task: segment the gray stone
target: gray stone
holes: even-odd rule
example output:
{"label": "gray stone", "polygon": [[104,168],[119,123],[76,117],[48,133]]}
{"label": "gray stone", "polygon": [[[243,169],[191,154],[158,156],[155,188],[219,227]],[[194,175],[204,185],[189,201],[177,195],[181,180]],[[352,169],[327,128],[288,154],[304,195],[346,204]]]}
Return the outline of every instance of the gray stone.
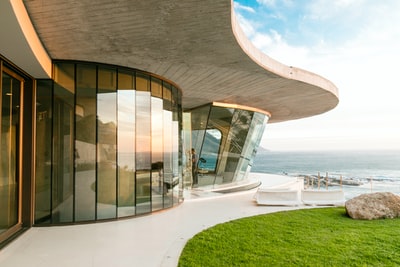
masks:
{"label": "gray stone", "polygon": [[345,205],[346,211],[349,216],[354,219],[360,219],[369,220],[387,218],[393,218],[400,217],[400,196],[389,192],[381,192],[375,193],[363,194],[347,201],[346,201]]}

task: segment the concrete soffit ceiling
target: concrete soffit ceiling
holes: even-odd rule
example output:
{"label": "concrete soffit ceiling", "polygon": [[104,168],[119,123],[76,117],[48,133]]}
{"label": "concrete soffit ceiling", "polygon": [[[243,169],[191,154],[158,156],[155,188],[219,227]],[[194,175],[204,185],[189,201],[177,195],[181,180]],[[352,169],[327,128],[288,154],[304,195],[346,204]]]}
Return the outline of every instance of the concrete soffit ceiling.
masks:
{"label": "concrete soffit ceiling", "polygon": [[51,60],[38,37],[23,3],[21,0],[7,0],[3,1],[0,1],[0,34],[1,38],[0,45],[0,53],[21,68],[26,71],[32,76],[38,78],[50,78],[52,66]]}
{"label": "concrete soffit ceiling", "polygon": [[[338,103],[338,91],[334,84],[320,76],[310,72],[281,64],[256,49],[244,35],[235,17],[232,0],[165,0],[161,1],[155,0],[142,1],[136,0],[97,0],[95,6],[91,0],[70,1],[52,0],[9,0],[0,2],[0,34],[2,38],[0,45],[0,53],[36,78],[50,77],[51,69],[51,59],[80,60],[119,65],[146,71],[159,75],[175,83],[183,92],[183,109],[189,109],[209,103],[216,102],[247,106],[265,111],[271,114],[270,122],[279,122],[313,116],[333,109]],[[21,12],[25,14],[25,22],[20,20]],[[9,38],[8,42],[3,41],[3,36]]]}

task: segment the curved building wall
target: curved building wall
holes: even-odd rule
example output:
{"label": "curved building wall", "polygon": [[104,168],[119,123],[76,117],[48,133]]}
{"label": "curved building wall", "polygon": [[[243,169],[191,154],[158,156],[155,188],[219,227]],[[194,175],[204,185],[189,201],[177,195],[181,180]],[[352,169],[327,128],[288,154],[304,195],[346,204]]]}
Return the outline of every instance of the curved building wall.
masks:
{"label": "curved building wall", "polygon": [[35,224],[51,224],[103,220],[143,214],[171,207],[179,203],[182,197],[181,134],[181,93],[173,84],[147,73],[136,70],[86,62],[57,61],[53,67],[53,80],[37,80],[36,143],[35,219]]}
{"label": "curved building wall", "polygon": [[218,185],[225,184],[235,184],[245,181],[252,165],[258,147],[264,131],[265,126],[269,118],[267,114],[259,112],[243,107],[232,107],[212,104],[192,110],[191,114],[192,146],[198,155],[196,155],[197,162],[193,168],[193,184],[200,186]]}

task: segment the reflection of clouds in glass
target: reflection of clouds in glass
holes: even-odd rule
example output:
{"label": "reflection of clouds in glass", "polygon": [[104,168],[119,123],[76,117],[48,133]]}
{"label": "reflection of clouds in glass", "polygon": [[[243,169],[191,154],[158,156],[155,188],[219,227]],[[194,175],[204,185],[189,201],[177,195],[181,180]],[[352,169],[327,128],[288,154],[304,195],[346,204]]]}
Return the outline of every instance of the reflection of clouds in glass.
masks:
{"label": "reflection of clouds in glass", "polygon": [[116,119],[117,105],[116,100],[117,94],[115,93],[108,93],[106,94],[98,94],[97,97],[97,112],[98,118],[101,122],[105,124],[111,122],[115,123],[116,125]]}
{"label": "reflection of clouds in glass", "polygon": [[122,153],[135,153],[135,96],[135,91],[131,90],[119,90],[118,93],[118,151]]}
{"label": "reflection of clouds in glass", "polygon": [[122,90],[118,91],[118,132],[123,134],[126,132],[132,134],[134,134],[135,130],[135,91],[131,90]]}
{"label": "reflection of clouds in glass", "polygon": [[163,150],[163,100],[161,99],[152,97],[151,101],[151,105],[152,127],[152,146],[153,156],[154,158],[155,152],[162,152]]}

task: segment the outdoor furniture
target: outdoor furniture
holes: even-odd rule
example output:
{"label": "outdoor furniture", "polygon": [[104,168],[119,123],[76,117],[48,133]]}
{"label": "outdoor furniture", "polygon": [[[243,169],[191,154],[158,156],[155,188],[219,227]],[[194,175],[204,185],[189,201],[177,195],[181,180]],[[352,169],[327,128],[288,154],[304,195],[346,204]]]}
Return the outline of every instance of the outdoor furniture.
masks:
{"label": "outdoor furniture", "polygon": [[283,189],[267,189],[259,188],[256,193],[255,198],[256,201],[258,205],[284,206],[296,206],[300,204],[300,201],[299,190]]}
{"label": "outdoor furniture", "polygon": [[329,205],[336,206],[343,206],[345,202],[344,192],[341,190],[323,190],[319,191],[315,190],[302,190],[301,193],[301,198],[302,202],[306,205],[316,205],[325,206]]}

